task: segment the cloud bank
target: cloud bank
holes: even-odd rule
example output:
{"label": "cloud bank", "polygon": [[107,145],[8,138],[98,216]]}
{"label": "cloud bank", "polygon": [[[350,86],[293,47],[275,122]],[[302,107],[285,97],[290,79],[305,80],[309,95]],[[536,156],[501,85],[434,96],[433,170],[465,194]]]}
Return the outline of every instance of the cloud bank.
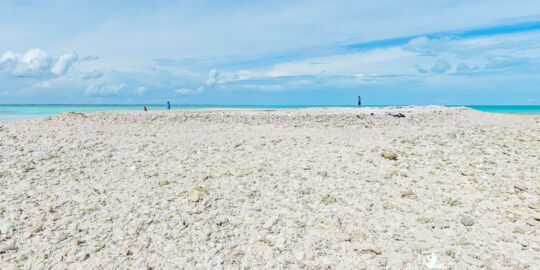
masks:
{"label": "cloud bank", "polygon": [[5,75],[17,77],[33,77],[37,78],[58,77],[67,73],[70,68],[78,59],[77,53],[73,52],[63,54],[57,57],[52,56],[40,49],[31,49],[24,53],[15,53],[11,51],[5,52],[0,58],[0,72]]}
{"label": "cloud bank", "polygon": [[182,88],[174,90],[174,93],[178,95],[188,95],[199,94],[203,92],[204,90],[209,89],[213,87],[217,84],[217,79],[219,74],[216,69],[212,69],[208,74],[208,78],[205,83],[205,85],[200,86],[195,89],[187,88]]}
{"label": "cloud bank", "polygon": [[84,95],[89,96],[110,96],[117,95],[120,91],[126,87],[126,83],[118,83],[120,84],[116,84],[100,85],[92,84],[85,90]]}

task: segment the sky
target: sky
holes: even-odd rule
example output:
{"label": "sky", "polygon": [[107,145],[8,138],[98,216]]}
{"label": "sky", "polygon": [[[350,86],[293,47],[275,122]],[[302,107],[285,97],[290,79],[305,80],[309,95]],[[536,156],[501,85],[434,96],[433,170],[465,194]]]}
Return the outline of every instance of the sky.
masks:
{"label": "sky", "polygon": [[354,105],[359,94],[367,105],[540,105],[540,2],[519,0],[509,1],[492,0],[336,1],[246,1],[242,0],[200,1],[66,1],[0,0],[0,104],[162,104],[168,100],[175,104],[245,105]]}

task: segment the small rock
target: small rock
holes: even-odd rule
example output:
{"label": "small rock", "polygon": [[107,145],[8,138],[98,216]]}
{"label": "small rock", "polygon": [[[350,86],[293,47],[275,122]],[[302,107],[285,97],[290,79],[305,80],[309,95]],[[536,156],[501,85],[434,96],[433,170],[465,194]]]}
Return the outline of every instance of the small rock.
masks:
{"label": "small rock", "polygon": [[32,226],[32,231],[35,233],[41,232],[43,230],[43,226],[41,224],[37,224],[37,225]]}
{"label": "small rock", "polygon": [[16,245],[16,244],[15,240],[10,240],[12,241],[9,241],[3,245],[0,246],[0,254],[4,253],[11,250],[16,250],[19,248]]}
{"label": "small rock", "polygon": [[200,187],[196,187],[198,188],[194,188],[191,190],[190,191],[188,195],[188,200],[191,202],[197,202],[201,200],[203,192],[205,191],[204,188]]}
{"label": "small rock", "polygon": [[487,166],[483,164],[480,164],[476,166],[477,169],[481,169],[482,170],[487,169]]}
{"label": "small rock", "polygon": [[474,224],[474,220],[470,217],[463,217],[461,221],[464,226],[472,226]]}
{"label": "small rock", "polygon": [[538,212],[540,212],[540,200],[537,201],[537,202],[529,204],[528,207],[537,211]]}
{"label": "small rock", "polygon": [[386,159],[393,160],[397,160],[398,156],[397,154],[393,152],[386,151],[382,153],[381,152],[381,156],[385,158]]}
{"label": "small rock", "polygon": [[279,217],[274,217],[270,219],[265,222],[263,226],[264,229],[268,229],[272,228],[276,223],[277,225],[277,223],[279,219]]}
{"label": "small rock", "polygon": [[77,259],[83,261],[81,260],[85,260],[90,257],[90,254],[86,252],[81,252],[77,255]]}
{"label": "small rock", "polygon": [[62,232],[63,233],[61,233],[56,237],[55,242],[58,243],[59,243],[67,239],[67,235],[66,234]]}
{"label": "small rock", "polygon": [[443,200],[443,202],[451,206],[454,206],[458,204],[458,201],[457,200],[447,196],[447,198],[446,196]]}
{"label": "small rock", "polygon": [[105,246],[105,244],[99,243],[97,244],[96,244],[92,250],[92,251],[96,253],[103,249]]}
{"label": "small rock", "polygon": [[323,177],[327,177],[328,175],[327,171],[323,171],[318,174]]}
{"label": "small rock", "polygon": [[513,231],[514,233],[527,234],[532,234],[530,233],[534,232],[534,228],[528,225],[523,225],[519,226],[516,226]]}
{"label": "small rock", "polygon": [[362,243],[356,248],[354,249],[358,252],[362,254],[368,254],[370,253],[375,255],[379,255],[382,253],[381,249],[374,245],[375,244],[366,243]]}
{"label": "small rock", "polygon": [[167,180],[160,180],[156,183],[160,186],[168,185],[169,183],[169,181]]}
{"label": "small rock", "polygon": [[336,198],[328,194],[322,198],[321,202],[324,204],[328,204],[336,202]]}
{"label": "small rock", "polygon": [[387,259],[383,257],[383,258],[380,259],[379,263],[382,267],[386,267],[388,262],[387,263]]}
{"label": "small rock", "polygon": [[416,195],[411,191],[413,190],[408,189],[406,190],[401,191],[401,196],[402,198],[409,197],[413,197]]}
{"label": "small rock", "polygon": [[390,113],[388,114],[394,117],[401,118],[405,117],[405,115],[401,113]]}
{"label": "small rock", "polygon": [[8,223],[1,223],[0,226],[0,234],[10,234],[12,232],[13,228],[12,224]]}
{"label": "small rock", "polygon": [[445,252],[445,254],[453,258],[454,258],[456,253],[455,252],[453,249],[447,249]]}
{"label": "small rock", "polygon": [[514,240],[511,236],[505,235],[504,236],[500,236],[499,239],[500,241],[507,242],[513,242]]}
{"label": "small rock", "polygon": [[446,265],[443,263],[435,253],[432,253],[428,258],[427,263],[426,261],[425,266],[429,269],[447,269]]}
{"label": "small rock", "polygon": [[229,223],[229,220],[226,218],[219,218],[218,220],[217,218],[216,225],[219,226],[223,226]]}
{"label": "small rock", "polygon": [[175,243],[169,243],[169,244],[165,246],[164,250],[167,252],[173,252],[177,250],[178,249]]}
{"label": "small rock", "polygon": [[421,218],[417,218],[416,220],[421,223],[425,223],[426,224],[431,222],[431,219],[429,218],[423,217],[419,217]]}
{"label": "small rock", "polygon": [[450,226],[445,218],[441,217],[437,217],[433,219],[431,223],[431,227],[433,228],[446,229],[450,227]]}
{"label": "small rock", "polygon": [[527,187],[521,184],[515,184],[514,187],[517,191],[527,191],[528,189]]}
{"label": "small rock", "polygon": [[332,219],[335,225],[337,226],[341,226],[342,223],[340,217],[336,215],[332,215]]}
{"label": "small rock", "polygon": [[305,265],[304,262],[305,256],[304,252],[300,251],[298,251],[294,253],[295,259],[298,265],[301,267]]}

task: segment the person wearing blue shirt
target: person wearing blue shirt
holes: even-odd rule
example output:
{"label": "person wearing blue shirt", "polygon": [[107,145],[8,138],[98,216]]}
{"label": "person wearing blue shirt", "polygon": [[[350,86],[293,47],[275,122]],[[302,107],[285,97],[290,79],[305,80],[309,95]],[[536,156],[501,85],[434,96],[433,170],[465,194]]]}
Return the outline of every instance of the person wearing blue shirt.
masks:
{"label": "person wearing blue shirt", "polygon": [[167,109],[170,110],[171,109],[171,105],[169,101],[167,101]]}

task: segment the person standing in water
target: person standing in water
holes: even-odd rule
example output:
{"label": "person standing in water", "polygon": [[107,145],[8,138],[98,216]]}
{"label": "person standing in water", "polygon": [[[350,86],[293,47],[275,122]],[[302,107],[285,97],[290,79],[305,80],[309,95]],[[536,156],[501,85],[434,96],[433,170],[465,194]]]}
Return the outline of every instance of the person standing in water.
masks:
{"label": "person standing in water", "polygon": [[167,101],[167,109],[170,110],[171,109],[171,105],[169,101]]}
{"label": "person standing in water", "polygon": [[143,110],[146,112],[147,112],[147,109],[145,105]]}

